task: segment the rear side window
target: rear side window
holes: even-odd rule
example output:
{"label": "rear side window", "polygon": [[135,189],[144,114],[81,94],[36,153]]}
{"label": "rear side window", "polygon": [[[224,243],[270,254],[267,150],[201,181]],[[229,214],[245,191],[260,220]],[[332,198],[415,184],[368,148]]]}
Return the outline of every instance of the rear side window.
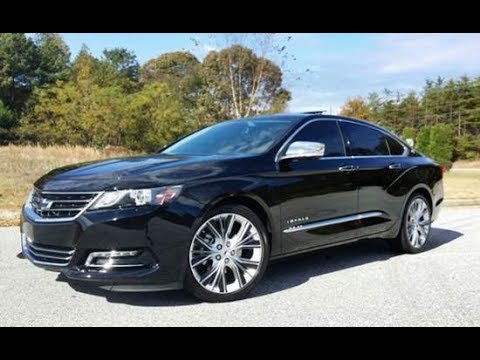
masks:
{"label": "rear side window", "polygon": [[389,147],[391,156],[392,155],[403,155],[403,154],[405,150],[404,146],[402,145],[396,140],[389,136],[387,136],[387,140]]}
{"label": "rear side window", "polygon": [[318,120],[306,125],[299,133],[298,132],[290,143],[297,141],[302,141],[319,142],[325,144],[325,153],[323,157],[330,157],[345,156],[344,146],[342,138],[337,125],[336,121],[324,120]]}
{"label": "rear side window", "polygon": [[367,156],[390,155],[389,149],[387,143],[387,136],[381,132],[369,127],[348,122],[340,122],[340,124],[350,156]]}

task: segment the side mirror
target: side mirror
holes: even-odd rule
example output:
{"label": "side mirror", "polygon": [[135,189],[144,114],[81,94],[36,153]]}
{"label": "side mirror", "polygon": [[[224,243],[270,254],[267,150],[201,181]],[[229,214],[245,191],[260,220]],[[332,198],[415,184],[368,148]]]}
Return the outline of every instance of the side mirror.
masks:
{"label": "side mirror", "polygon": [[325,150],[325,143],[302,141],[297,141],[290,144],[286,152],[280,159],[280,160],[292,158],[301,158],[316,157],[320,157],[324,156]]}
{"label": "side mirror", "polygon": [[408,138],[405,140],[408,145],[413,148],[414,146],[414,140],[410,138]]}

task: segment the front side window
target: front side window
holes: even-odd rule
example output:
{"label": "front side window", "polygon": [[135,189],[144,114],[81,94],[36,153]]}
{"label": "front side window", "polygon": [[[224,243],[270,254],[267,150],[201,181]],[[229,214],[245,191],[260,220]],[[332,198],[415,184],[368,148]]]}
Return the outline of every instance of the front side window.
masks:
{"label": "front side window", "polygon": [[323,157],[332,157],[345,156],[344,146],[343,141],[336,122],[332,120],[318,120],[320,121],[315,121],[307,125],[298,132],[290,143],[298,141],[306,141],[323,143],[325,146],[325,152]]}
{"label": "front side window", "polygon": [[369,127],[348,122],[339,122],[349,151],[349,156],[367,156],[390,155],[389,149],[387,143],[387,136],[379,131]]}
{"label": "front side window", "polygon": [[393,155],[399,156],[404,154],[405,150],[404,146],[399,142],[393,138],[389,136],[387,136],[387,141],[389,146],[390,154]]}
{"label": "front side window", "polygon": [[163,154],[178,155],[220,155],[243,154],[259,154],[265,152],[274,144],[279,141],[294,124],[295,121],[288,119],[264,119],[260,120],[236,120],[228,121],[211,126],[194,133],[180,140],[162,151]]}

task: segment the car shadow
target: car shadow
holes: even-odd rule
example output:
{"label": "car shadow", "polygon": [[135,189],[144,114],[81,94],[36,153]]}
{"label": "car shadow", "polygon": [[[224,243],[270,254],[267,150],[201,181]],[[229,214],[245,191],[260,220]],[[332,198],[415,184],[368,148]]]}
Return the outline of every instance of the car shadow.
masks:
{"label": "car shadow", "polygon": [[[263,279],[248,297],[258,297],[283,291],[306,283],[309,279],[330,273],[378,261],[385,261],[400,254],[391,250],[387,241],[380,239],[368,239],[345,245],[319,250],[305,254],[293,256],[283,260],[271,263]],[[104,297],[108,302],[121,303],[137,306],[153,307],[166,306],[182,306],[196,304],[200,302],[183,291],[149,292],[113,292],[81,283],[69,281],[64,275],[59,274],[57,281],[67,282],[74,290],[91,295]],[[446,244],[464,235],[457,231],[447,229],[433,228],[430,238],[425,251],[430,251]]]}

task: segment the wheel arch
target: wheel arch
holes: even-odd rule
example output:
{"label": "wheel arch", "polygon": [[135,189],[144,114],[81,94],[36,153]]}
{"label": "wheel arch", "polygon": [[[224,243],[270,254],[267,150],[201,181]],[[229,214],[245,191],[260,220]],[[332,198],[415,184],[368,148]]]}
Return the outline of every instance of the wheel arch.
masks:
{"label": "wheel arch", "polygon": [[269,242],[271,255],[279,251],[281,242],[276,239],[275,227],[269,207],[265,203],[262,199],[252,194],[235,194],[233,195],[219,197],[212,201],[207,205],[204,208],[202,212],[202,219],[210,211],[221,206],[234,204],[237,205],[242,205],[253,211],[260,219],[264,225],[267,232],[267,237]]}
{"label": "wheel arch", "polygon": [[433,195],[430,188],[429,188],[427,184],[421,183],[413,187],[409,192],[405,198],[405,200],[402,207],[402,217],[405,210],[405,207],[410,198],[416,193],[418,193],[422,195],[426,198],[429,203],[432,212],[433,210]]}

